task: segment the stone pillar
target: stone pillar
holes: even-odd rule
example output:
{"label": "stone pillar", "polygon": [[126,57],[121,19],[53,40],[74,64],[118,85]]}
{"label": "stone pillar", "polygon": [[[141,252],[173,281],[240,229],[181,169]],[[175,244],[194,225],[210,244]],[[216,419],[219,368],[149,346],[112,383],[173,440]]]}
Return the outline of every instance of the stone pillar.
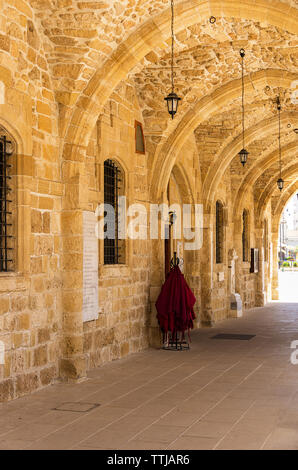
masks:
{"label": "stone pillar", "polygon": [[[161,230],[165,230],[161,222],[159,225],[159,238],[155,240],[151,240],[151,270],[149,308],[149,344],[151,347],[160,348],[162,344],[162,334],[157,319],[157,311],[155,305],[157,299],[161,290],[162,285],[165,279],[165,267],[164,239],[161,239]],[[155,204],[168,204],[167,193],[164,192],[160,200]]]}
{"label": "stone pillar", "polygon": [[279,300],[279,290],[278,269],[278,233],[274,232],[273,234],[272,232],[272,250],[273,254],[272,258],[272,278],[271,282],[272,288],[272,300]]}
{"label": "stone pillar", "polygon": [[195,327],[199,327],[202,308],[201,307],[201,294],[200,261],[200,253],[202,252],[202,248],[201,250],[196,250],[184,251],[184,257],[185,273],[184,271],[185,278],[196,298],[196,303],[194,307],[194,310],[196,317],[194,324]]}
{"label": "stone pillar", "polygon": [[256,238],[256,245],[259,250],[259,271],[257,275],[256,284],[256,293],[255,302],[256,306],[260,307],[264,306],[267,300],[266,299],[265,281],[264,276],[265,276],[264,267],[264,255],[263,240],[264,232],[263,228],[258,228],[255,230]]}
{"label": "stone pillar", "polygon": [[235,289],[237,293],[241,296],[243,302],[244,298],[242,286],[243,285],[242,278],[242,256],[243,258],[242,251],[242,217],[239,218],[234,221],[234,249],[238,257],[236,262],[235,263]]}
{"label": "stone pillar", "polygon": [[63,163],[63,180],[65,183],[65,192],[62,205],[61,221],[62,241],[61,272],[62,270],[62,298],[63,332],[61,348],[60,371],[60,377],[64,380],[76,381],[81,379],[86,376],[86,360],[83,349],[83,318],[82,314],[83,298],[83,211],[86,207],[86,200],[88,196],[86,189],[88,185],[84,172],[84,161],[85,149],[72,146],[72,148],[66,148],[66,159]]}
{"label": "stone pillar", "polygon": [[157,312],[155,305],[157,299],[161,290],[161,287],[164,281],[164,255],[163,244],[164,240],[152,240],[151,244],[152,248],[151,271],[151,275],[150,296],[149,300],[150,304],[149,325],[149,343],[151,347],[160,348],[162,343],[161,338],[161,333],[156,316]]}
{"label": "stone pillar", "polygon": [[230,249],[228,253],[229,280],[228,290],[230,293],[230,316],[234,318],[242,317],[243,313],[242,306],[242,302],[240,294],[236,293],[236,261],[238,258],[236,251],[234,249]]}
{"label": "stone pillar", "polygon": [[213,318],[212,299],[213,277],[213,240],[212,217],[210,213],[204,214],[203,242],[201,261],[201,301],[202,307],[200,323],[202,327],[203,326],[208,327],[213,326],[214,322]]}

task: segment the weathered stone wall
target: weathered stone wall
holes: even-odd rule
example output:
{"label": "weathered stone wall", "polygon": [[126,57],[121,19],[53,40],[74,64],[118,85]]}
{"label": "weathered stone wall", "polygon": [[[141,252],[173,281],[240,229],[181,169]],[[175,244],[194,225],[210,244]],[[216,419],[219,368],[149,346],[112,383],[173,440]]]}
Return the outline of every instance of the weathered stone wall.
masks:
{"label": "weathered stone wall", "polygon": [[242,219],[240,220],[237,228],[238,248],[237,253],[239,253],[239,276],[238,280],[239,292],[242,299],[244,310],[254,308],[256,299],[257,277],[257,273],[250,273],[251,248],[256,248],[255,223],[255,219],[253,197],[253,191],[248,191],[243,200],[241,215],[244,210],[248,211],[248,228],[249,232],[248,237],[248,261],[243,261],[242,250],[242,230],[243,226]]}
{"label": "weathered stone wall", "polygon": [[[120,265],[103,265],[103,242],[99,242],[99,320],[84,323],[84,351],[87,356],[87,367],[91,368],[106,362],[146,348],[148,344],[148,330],[147,326],[150,266],[150,241],[126,239],[125,244],[125,263]],[[112,159],[123,168],[124,184],[124,193],[127,198],[127,205],[138,203],[148,205],[147,164],[147,155],[136,153],[135,148],[135,120],[142,121],[142,117],[133,85],[123,82],[118,88],[107,103],[103,113],[98,122],[88,147],[86,164],[89,184],[89,201],[93,209],[103,201],[103,164],[106,159]]]}
{"label": "weathered stone wall", "polygon": [[[217,192],[215,196],[212,210],[213,248],[213,258],[212,295],[213,317],[214,322],[219,321],[225,318],[229,315],[229,303],[228,280],[229,273],[228,270],[228,251],[233,245],[233,235],[230,228],[228,217],[228,210],[231,206],[230,177],[229,171],[227,171],[219,184]],[[223,205],[223,256],[222,263],[216,263],[216,201],[220,201]]]}
{"label": "weathered stone wall", "polygon": [[0,339],[5,344],[5,365],[0,367],[0,401],[17,397],[52,382],[57,375],[57,368],[60,340],[59,334],[61,322],[60,287],[60,221],[61,197],[63,190],[61,182],[57,132],[58,116],[44,49],[36,20],[28,2],[21,0],[0,3],[0,80],[4,85],[4,102],[0,110],[0,125],[4,127],[16,142],[17,148],[16,172],[14,194],[17,208],[15,234],[17,247],[14,273],[0,274]]}

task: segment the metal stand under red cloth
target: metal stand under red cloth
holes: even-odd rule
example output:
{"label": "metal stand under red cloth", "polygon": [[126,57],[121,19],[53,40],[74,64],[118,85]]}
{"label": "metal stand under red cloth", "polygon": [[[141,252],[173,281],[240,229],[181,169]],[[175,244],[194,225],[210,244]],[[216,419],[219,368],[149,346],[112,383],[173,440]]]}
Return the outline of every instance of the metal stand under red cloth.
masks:
{"label": "metal stand under red cloth", "polygon": [[162,287],[161,292],[156,302],[157,316],[158,322],[163,334],[163,339],[164,349],[174,349],[178,350],[189,349],[189,345],[185,338],[186,330],[190,341],[190,331],[193,327],[193,321],[195,317],[193,309],[196,299],[186,282],[184,277],[178,265],[174,265],[168,274],[166,280]]}
{"label": "metal stand under red cloth", "polygon": [[179,350],[189,350],[190,348],[189,342],[185,339],[181,333],[182,332],[177,332],[174,334],[170,333],[172,332],[166,332],[168,333],[163,333],[163,349],[168,350],[178,351]]}

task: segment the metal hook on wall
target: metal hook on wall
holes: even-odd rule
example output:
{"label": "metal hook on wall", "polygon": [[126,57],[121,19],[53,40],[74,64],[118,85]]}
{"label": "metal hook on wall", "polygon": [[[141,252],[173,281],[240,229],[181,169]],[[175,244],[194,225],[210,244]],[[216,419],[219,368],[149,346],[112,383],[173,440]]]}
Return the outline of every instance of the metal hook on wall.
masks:
{"label": "metal hook on wall", "polygon": [[180,261],[181,260],[177,257],[177,253],[175,250],[173,258],[171,260],[171,264],[170,262],[171,268],[172,268],[179,265]]}

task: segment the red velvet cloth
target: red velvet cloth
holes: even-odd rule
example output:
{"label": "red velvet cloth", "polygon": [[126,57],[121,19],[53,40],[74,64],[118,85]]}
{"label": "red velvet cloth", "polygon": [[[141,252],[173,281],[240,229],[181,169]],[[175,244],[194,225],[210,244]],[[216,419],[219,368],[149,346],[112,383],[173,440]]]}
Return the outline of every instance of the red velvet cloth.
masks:
{"label": "red velvet cloth", "polygon": [[186,282],[184,276],[181,272],[179,266],[175,266],[168,274],[166,279],[163,285],[159,296],[156,302],[157,316],[158,321],[161,328],[164,333],[170,332],[175,333],[179,331],[183,333],[187,330],[193,328],[193,320],[195,319],[195,315],[193,309],[196,299]]}

